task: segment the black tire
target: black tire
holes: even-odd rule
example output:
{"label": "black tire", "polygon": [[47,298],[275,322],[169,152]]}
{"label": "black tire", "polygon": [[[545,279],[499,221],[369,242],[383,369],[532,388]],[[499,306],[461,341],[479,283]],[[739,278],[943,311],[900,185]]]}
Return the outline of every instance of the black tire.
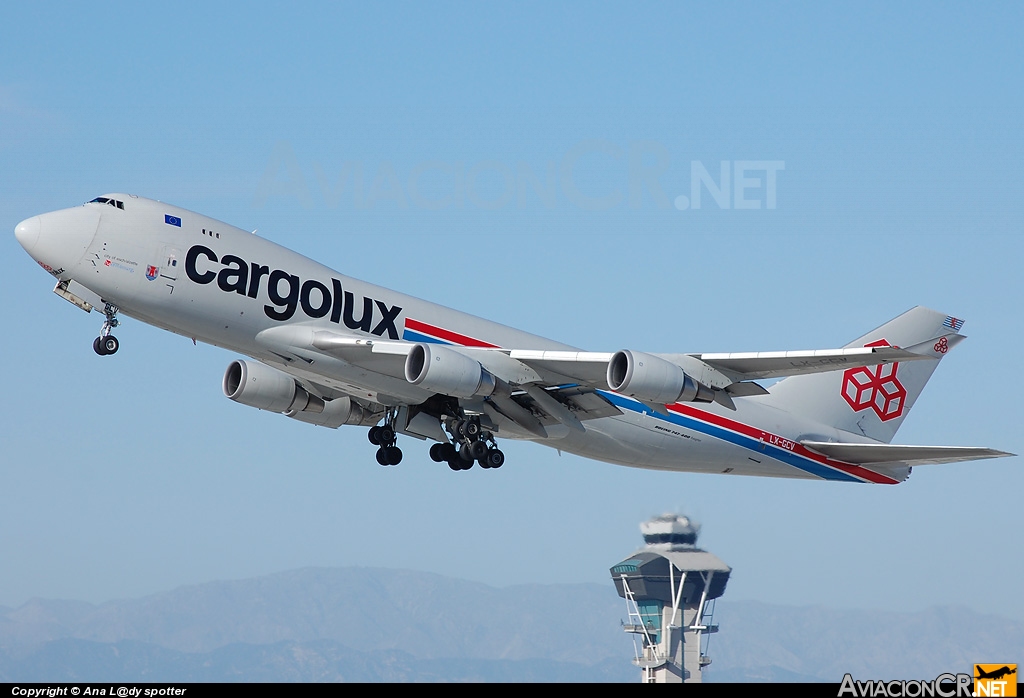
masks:
{"label": "black tire", "polygon": [[472,439],[479,435],[481,431],[481,427],[480,424],[474,421],[466,421],[464,429],[464,435]]}
{"label": "black tire", "polygon": [[389,465],[389,461],[387,455],[386,449],[382,447],[376,451],[376,460],[381,466],[385,466]]}
{"label": "black tire", "polygon": [[495,448],[488,451],[482,464],[486,463],[485,467],[492,468],[499,468],[505,463],[505,457],[502,451],[496,448]]}
{"label": "black tire", "polygon": [[401,449],[395,446],[384,448],[387,456],[388,464],[393,466],[398,464],[402,461],[403,453]]}
{"label": "black tire", "polygon": [[109,335],[104,338],[100,338],[100,342],[104,355],[111,355],[116,353],[119,348],[119,341],[113,335]]}
{"label": "black tire", "polygon": [[385,425],[380,427],[379,426],[378,437],[381,445],[388,446],[393,445],[395,441],[395,432],[389,425]]}
{"label": "black tire", "polygon": [[458,453],[454,445],[450,443],[441,444],[442,449],[441,453],[443,457],[443,460],[450,462],[458,457]]}
{"label": "black tire", "polygon": [[444,453],[444,444],[440,443],[434,443],[429,450],[429,456],[433,462],[442,462],[446,460]]}
{"label": "black tire", "polygon": [[380,426],[374,426],[369,429],[368,434],[368,439],[371,444],[379,446],[381,443],[379,437]]}
{"label": "black tire", "polygon": [[471,444],[469,450],[473,460],[480,461],[487,457],[488,447],[484,442],[480,441],[476,441]]}
{"label": "black tire", "polygon": [[471,445],[467,443],[468,444],[463,444],[458,453],[460,459],[471,463],[475,460],[472,454]]}
{"label": "black tire", "polygon": [[454,430],[455,434],[459,437],[465,437],[466,435],[465,431],[467,423],[465,420],[460,420],[455,423]]}
{"label": "black tire", "polygon": [[101,342],[102,338],[98,337],[94,339],[93,348],[96,354],[101,356],[105,355]]}
{"label": "black tire", "polygon": [[457,457],[452,458],[447,461],[449,468],[454,471],[461,471],[463,468],[461,459]]}

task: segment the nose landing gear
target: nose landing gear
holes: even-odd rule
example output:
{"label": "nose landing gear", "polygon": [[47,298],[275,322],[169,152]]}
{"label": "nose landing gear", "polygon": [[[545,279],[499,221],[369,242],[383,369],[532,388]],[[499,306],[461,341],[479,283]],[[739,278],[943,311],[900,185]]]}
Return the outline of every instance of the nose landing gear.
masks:
{"label": "nose landing gear", "polygon": [[109,303],[105,303],[104,309],[105,319],[101,329],[100,336],[95,339],[93,343],[93,349],[97,354],[102,356],[114,354],[119,350],[119,342],[116,337],[111,334],[112,329],[120,325],[119,321],[116,316],[118,311],[117,307]]}

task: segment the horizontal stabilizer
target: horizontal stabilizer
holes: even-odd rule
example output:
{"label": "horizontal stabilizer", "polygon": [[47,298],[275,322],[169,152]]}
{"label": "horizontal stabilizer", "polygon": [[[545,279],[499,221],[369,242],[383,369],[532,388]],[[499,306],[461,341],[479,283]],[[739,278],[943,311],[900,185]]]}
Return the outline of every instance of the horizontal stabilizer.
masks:
{"label": "horizontal stabilizer", "polygon": [[829,457],[848,463],[868,466],[873,465],[904,465],[911,466],[950,463],[1012,456],[1016,454],[983,447],[929,446],[801,441],[803,446]]}

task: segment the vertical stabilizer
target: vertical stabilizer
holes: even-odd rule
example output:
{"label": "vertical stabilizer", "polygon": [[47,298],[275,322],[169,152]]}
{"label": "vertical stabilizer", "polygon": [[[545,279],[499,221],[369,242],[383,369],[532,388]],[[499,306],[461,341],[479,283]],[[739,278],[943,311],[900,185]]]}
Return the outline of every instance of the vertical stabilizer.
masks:
{"label": "vertical stabilizer", "polygon": [[909,348],[919,345],[915,350],[937,359],[888,364],[786,378],[771,388],[764,401],[773,406],[832,426],[886,443],[890,442],[917,399],[942,357],[964,337],[958,334],[963,320],[919,306],[912,309],[850,343],[846,347],[881,346],[887,345]]}

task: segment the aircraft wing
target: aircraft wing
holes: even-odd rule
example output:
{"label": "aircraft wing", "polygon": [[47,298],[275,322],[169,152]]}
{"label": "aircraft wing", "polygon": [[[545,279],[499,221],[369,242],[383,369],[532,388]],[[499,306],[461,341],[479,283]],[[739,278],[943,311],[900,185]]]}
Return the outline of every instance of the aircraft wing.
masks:
{"label": "aircraft wing", "polygon": [[[495,422],[511,422],[510,427],[544,439],[550,426],[558,424],[582,432],[582,421],[615,415],[620,411],[598,392],[608,389],[613,362],[625,354],[638,366],[646,366],[667,384],[679,377],[697,382],[701,388],[691,399],[717,402],[733,409],[732,398],[767,392],[752,379],[811,373],[891,362],[935,358],[917,348],[873,347],[807,351],[712,354],[670,354],[650,355],[633,352],[587,352],[567,350],[531,350],[431,345],[437,359],[453,353],[476,361],[471,364],[491,375],[495,385],[485,398],[450,393],[474,403]],[[407,361],[419,343],[399,340],[378,340],[295,325],[264,330],[256,340],[280,355],[291,355],[311,364],[316,353],[337,358],[391,381],[412,388],[407,372]],[[807,447],[844,462],[905,465],[996,457],[1005,454],[987,449],[944,449],[932,447],[890,447],[883,445],[807,443]],[[658,410],[680,398],[677,384],[663,395],[656,380],[638,391],[623,390]],[[431,392],[447,392],[425,385],[425,400]],[[961,336],[953,334],[946,342],[955,343]],[[657,373],[658,368],[668,367],[668,373]]]}
{"label": "aircraft wing", "polygon": [[949,463],[1012,456],[1016,454],[981,447],[929,446],[851,443],[806,441],[801,441],[802,445],[823,455],[848,463],[869,466],[885,465],[890,466],[900,465],[911,466]]}
{"label": "aircraft wing", "polygon": [[[495,384],[486,401],[452,393],[453,396],[465,398],[496,421],[505,421],[505,427],[542,438],[547,436],[546,427],[559,424],[582,432],[582,421],[620,414],[620,410],[598,394],[593,388],[552,372],[539,372],[527,364],[510,357],[510,351],[494,348],[458,347],[431,345],[437,358],[453,353],[476,360],[478,376],[481,368],[493,377]],[[368,385],[378,384],[381,380],[400,381],[409,391],[415,388],[406,375],[406,362],[419,343],[371,339],[321,330],[306,326],[289,326],[264,330],[256,340],[280,356],[294,356],[311,364],[311,354],[318,353],[336,358],[376,374],[379,378],[368,377]],[[431,392],[447,393],[440,389],[426,388],[421,399],[429,398]],[[594,376],[595,381],[605,371],[602,367]]]}
{"label": "aircraft wing", "polygon": [[508,353],[510,358],[519,361],[532,368],[540,374],[545,375],[558,382],[576,382],[593,387],[607,388],[606,377],[607,367],[614,354],[607,352],[522,350],[512,349]]}
{"label": "aircraft wing", "polygon": [[[556,423],[582,431],[581,421],[617,414],[618,410],[596,391],[611,389],[633,396],[657,410],[678,400],[715,401],[734,410],[733,398],[767,393],[755,380],[904,361],[938,358],[928,351],[938,338],[911,348],[865,347],[827,350],[747,353],[667,354],[652,355],[626,351],[613,353],[564,350],[534,350],[433,345],[432,352],[472,357],[496,382],[495,391],[487,396],[488,406],[532,434],[544,435],[544,427]],[[310,361],[309,352],[316,352],[337,358],[391,380],[391,387],[413,388],[406,380],[406,362],[418,343],[399,340],[379,340],[321,330],[307,326],[290,326],[264,330],[257,339],[266,346]],[[631,384],[624,380],[611,385],[608,378],[615,372],[614,365],[621,365],[620,373],[637,379]],[[953,333],[946,340],[951,345],[963,338]],[[432,391],[459,397],[468,397],[436,388]]]}
{"label": "aircraft wing", "polygon": [[[664,354],[652,355],[680,365],[700,381],[699,373],[720,373],[718,377],[706,376],[706,384],[722,389],[735,382],[778,378],[904,361],[939,358],[927,351],[942,338],[937,337],[914,347],[902,348],[882,346],[819,350],[771,352]],[[538,369],[557,374],[597,387],[607,387],[606,374],[608,363],[614,357],[613,353],[591,352],[511,350],[510,356]],[[950,334],[945,336],[950,348],[963,339],[962,335]],[[722,377],[728,379],[723,386]]]}
{"label": "aircraft wing", "polygon": [[[894,347],[864,347],[826,350],[736,353],[710,353],[693,355],[706,364],[744,380],[778,378],[888,363],[938,358],[919,351],[935,344],[941,338],[937,337],[923,344],[906,349]],[[946,336],[948,347],[961,340],[964,336],[951,334]]]}
{"label": "aircraft wing", "polygon": [[[776,378],[897,362],[939,358],[929,348],[943,338],[937,337],[912,347],[902,348],[884,346],[802,351],[730,353],[646,354],[679,366],[696,380],[719,390],[737,382]],[[573,382],[599,389],[608,389],[607,368],[616,353],[554,350],[532,350],[451,346],[451,350],[477,358],[484,367],[512,384],[537,383],[556,385]],[[261,332],[259,339],[280,348],[307,348],[329,353],[370,369],[397,377],[403,375],[404,360],[416,342],[369,339],[299,326],[288,326]],[[952,333],[944,336],[950,348],[963,339],[962,335]]]}

